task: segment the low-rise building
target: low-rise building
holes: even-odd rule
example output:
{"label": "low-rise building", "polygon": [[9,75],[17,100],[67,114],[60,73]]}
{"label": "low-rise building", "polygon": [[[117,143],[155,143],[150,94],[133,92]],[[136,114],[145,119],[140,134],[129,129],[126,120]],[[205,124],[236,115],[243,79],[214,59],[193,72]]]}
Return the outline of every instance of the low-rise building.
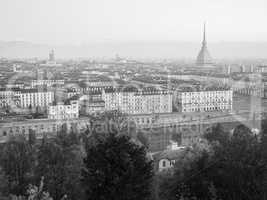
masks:
{"label": "low-rise building", "polygon": [[21,134],[26,136],[26,138],[29,134],[30,130],[34,131],[36,135],[37,139],[40,139],[45,135],[50,138],[51,137],[55,137],[58,131],[64,130],[63,129],[65,124],[67,129],[66,131],[69,132],[74,130],[78,133],[80,132],[84,132],[90,124],[88,123],[90,122],[88,118],[76,118],[74,119],[65,119],[61,120],[51,119],[28,119],[17,121],[12,120],[8,121],[0,121],[0,143],[3,143],[8,141],[10,137],[16,136]]}
{"label": "low-rise building", "polygon": [[155,169],[156,171],[161,172],[165,170],[169,170],[172,169],[178,159],[185,153],[185,149],[183,148],[179,148],[177,149],[168,149],[164,151],[154,154],[153,157]]}

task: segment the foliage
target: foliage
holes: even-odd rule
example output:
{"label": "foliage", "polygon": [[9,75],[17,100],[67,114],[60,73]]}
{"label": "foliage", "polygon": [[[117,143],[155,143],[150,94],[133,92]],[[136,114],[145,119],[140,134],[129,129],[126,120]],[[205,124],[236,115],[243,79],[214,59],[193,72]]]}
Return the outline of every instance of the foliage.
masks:
{"label": "foliage", "polygon": [[175,175],[181,180],[176,184],[183,183],[189,187],[191,193],[198,197],[198,199],[206,199],[208,194],[210,194],[210,200],[212,197],[210,190],[211,184],[216,190],[216,195],[221,199],[262,199],[266,198],[263,185],[264,180],[263,177],[267,170],[266,155],[263,155],[260,149],[261,144],[248,128],[241,124],[240,126],[236,127],[231,137],[227,134],[218,126],[214,128],[207,138],[214,144],[214,154],[210,155],[205,153],[198,159],[196,161],[192,162],[189,168],[183,170],[184,175],[182,178],[180,173]]}
{"label": "foliage", "polygon": [[19,137],[15,139],[14,138],[7,142],[4,147],[1,153],[1,165],[3,170],[4,170],[8,184],[8,189],[9,193],[17,195],[21,195],[25,193],[27,185],[28,185],[31,180],[32,176],[33,164],[33,150],[29,144],[24,137]]}
{"label": "foliage", "polygon": [[158,199],[161,200],[171,200],[175,199],[175,195],[170,195],[170,193],[176,188],[173,188],[174,186],[173,174],[168,170],[158,173],[155,179],[157,182],[157,187],[158,187],[156,192],[158,193]]}
{"label": "foliage", "polygon": [[184,156],[175,164],[174,175],[168,176],[159,176],[159,193],[164,195],[166,199],[175,199],[179,200],[183,199],[214,200],[226,200],[230,199],[234,200],[241,199],[266,199],[267,169],[267,156],[266,152],[267,144],[264,134],[267,129],[262,128],[261,139],[255,135],[244,125],[240,125],[235,128],[232,134],[225,131],[219,124],[209,129],[204,136],[211,145],[212,151],[209,151],[209,148],[194,148],[186,152]]}
{"label": "foliage", "polygon": [[0,168],[0,199],[2,199],[6,196],[8,195],[8,184],[6,176],[3,170]]}
{"label": "foliage", "polygon": [[130,136],[135,137],[135,131],[134,127],[130,127],[129,123],[127,119],[127,115],[118,110],[114,110],[112,111],[107,111],[103,113],[99,113],[98,115],[91,116],[90,123],[85,132],[81,135],[85,148],[95,145],[104,141],[105,139],[110,133],[115,134],[122,134]]}
{"label": "foliage", "polygon": [[151,192],[151,183],[153,175],[153,170],[152,163],[147,160],[145,149],[143,146],[141,147],[132,142],[128,136],[122,135],[109,134],[104,141],[94,146],[90,146],[87,150],[87,156],[84,160],[85,167],[82,171],[82,181],[86,191],[88,200],[136,200],[149,199]]}
{"label": "foliage", "polygon": [[137,133],[137,138],[142,144],[143,145],[148,149],[149,147],[149,143],[148,138],[145,134],[145,133],[141,131]]}
{"label": "foliage", "polygon": [[[53,200],[53,199],[48,192],[44,191],[44,177],[42,177],[40,182],[39,186],[37,186],[30,184],[28,187],[26,194],[26,196],[21,196],[11,195],[9,199],[14,200]],[[63,200],[65,199],[65,196],[63,196],[63,198],[60,199]]]}
{"label": "foliage", "polygon": [[36,142],[36,134],[34,130],[30,129],[29,132],[28,141],[31,146],[35,144]]}
{"label": "foliage", "polygon": [[45,177],[44,184],[45,182],[45,188],[50,194],[54,199],[59,199],[66,194],[68,196],[72,199],[77,199],[77,196],[81,197],[83,193],[80,186],[80,173],[82,162],[81,154],[79,146],[75,144],[72,140],[73,136],[62,133],[60,133],[55,140],[44,140],[39,148],[37,159],[37,165],[35,170],[36,178],[38,179],[43,176]]}
{"label": "foliage", "polygon": [[27,191],[28,199],[29,200],[53,200],[50,196],[48,192],[43,191],[44,183],[44,179],[42,176],[41,181],[39,187],[32,185],[29,186]]}
{"label": "foliage", "polygon": [[207,139],[210,143],[222,144],[222,145],[226,142],[228,141],[229,137],[230,136],[228,132],[225,132],[223,128],[220,124],[215,124],[217,125],[213,126],[209,129],[207,131],[204,136],[206,140]]}
{"label": "foliage", "polygon": [[129,132],[128,127],[129,129],[128,124],[127,115],[118,110],[115,110],[111,111],[107,111],[103,113],[91,118],[91,121],[90,119],[92,129],[91,130],[92,132],[96,132],[99,134],[103,134],[115,133],[119,134],[123,133],[124,134]]}

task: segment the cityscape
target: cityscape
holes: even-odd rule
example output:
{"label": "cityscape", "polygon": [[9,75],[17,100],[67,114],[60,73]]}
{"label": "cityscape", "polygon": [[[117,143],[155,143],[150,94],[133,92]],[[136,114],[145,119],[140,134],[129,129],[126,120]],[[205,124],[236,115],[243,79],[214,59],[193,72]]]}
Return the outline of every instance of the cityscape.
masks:
{"label": "cityscape", "polygon": [[[256,58],[240,57],[234,58],[216,58],[215,48],[210,48],[209,38],[213,38],[213,24],[207,20],[200,23],[198,48],[192,57],[181,57],[178,53],[176,58],[127,56],[122,50],[112,51],[112,56],[100,56],[63,58],[63,50],[57,45],[46,45],[45,49],[31,56],[9,56],[10,49],[18,55],[23,42],[16,42],[12,46],[0,47],[0,199],[23,200],[107,200],[190,200],[267,199],[267,157],[266,153],[267,145],[267,55]],[[35,56],[43,52],[41,57]]]}

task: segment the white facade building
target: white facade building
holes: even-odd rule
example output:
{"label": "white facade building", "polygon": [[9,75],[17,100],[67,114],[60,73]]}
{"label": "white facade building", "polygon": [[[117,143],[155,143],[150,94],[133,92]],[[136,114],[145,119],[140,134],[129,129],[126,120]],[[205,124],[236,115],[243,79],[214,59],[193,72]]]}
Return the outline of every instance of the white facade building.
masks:
{"label": "white facade building", "polygon": [[233,97],[233,93],[232,89],[215,89],[217,90],[196,91],[184,91],[178,92],[175,96],[175,102],[179,112],[200,112],[221,111],[231,111],[232,109]]}
{"label": "white facade building", "polygon": [[26,90],[21,90],[20,99],[20,105],[22,108],[37,107],[46,107],[54,101],[54,93],[51,91],[43,90],[40,91],[36,89],[24,89]]}
{"label": "white facade building", "polygon": [[134,88],[132,89],[127,89],[123,91],[117,90],[111,89],[113,90],[104,90],[102,96],[105,103],[105,110],[119,110],[126,113],[131,114],[138,114],[161,113],[168,113],[172,112],[172,95],[169,91],[163,90],[147,89],[140,91]]}
{"label": "white facade building", "polygon": [[48,118],[51,119],[69,119],[78,118],[79,116],[79,109],[78,100],[71,100],[64,103],[63,102],[52,105],[49,105],[48,110]]}

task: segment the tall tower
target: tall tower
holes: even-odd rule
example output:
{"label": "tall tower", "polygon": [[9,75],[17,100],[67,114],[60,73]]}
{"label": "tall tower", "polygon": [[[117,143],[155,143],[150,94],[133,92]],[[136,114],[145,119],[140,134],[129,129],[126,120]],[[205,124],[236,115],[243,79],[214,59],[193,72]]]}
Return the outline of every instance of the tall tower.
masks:
{"label": "tall tower", "polygon": [[49,61],[55,61],[55,59],[54,50],[51,50],[49,54]]}
{"label": "tall tower", "polygon": [[204,28],[203,37],[202,46],[200,51],[197,57],[196,64],[201,66],[209,64],[213,64],[212,59],[207,48],[206,35],[206,27],[204,22]]}

